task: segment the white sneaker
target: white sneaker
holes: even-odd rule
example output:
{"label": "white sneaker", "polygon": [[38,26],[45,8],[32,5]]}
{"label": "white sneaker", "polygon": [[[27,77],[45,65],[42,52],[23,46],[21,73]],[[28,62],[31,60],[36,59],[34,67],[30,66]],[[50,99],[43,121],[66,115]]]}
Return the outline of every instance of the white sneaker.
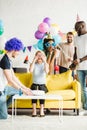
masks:
{"label": "white sneaker", "polygon": [[9,113],[7,119],[11,118],[11,114],[10,116]]}

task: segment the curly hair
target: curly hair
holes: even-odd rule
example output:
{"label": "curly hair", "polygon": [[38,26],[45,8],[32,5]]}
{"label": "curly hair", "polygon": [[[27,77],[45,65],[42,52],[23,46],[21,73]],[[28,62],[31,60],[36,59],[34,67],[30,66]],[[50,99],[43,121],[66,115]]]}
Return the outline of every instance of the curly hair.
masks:
{"label": "curly hair", "polygon": [[24,47],[22,42],[20,42],[22,41],[16,38],[13,38],[9,40],[5,43],[5,50],[10,51],[14,51],[12,50],[17,51],[23,50]]}
{"label": "curly hair", "polygon": [[87,33],[86,28],[86,23],[83,21],[78,21],[80,22],[76,22],[75,25],[75,29],[78,35],[79,36],[84,34]]}
{"label": "curly hair", "polygon": [[56,40],[49,38],[50,39],[46,38],[45,38],[43,42],[44,51],[47,56],[47,53],[48,51],[45,45],[45,43],[49,42],[50,41],[56,42],[54,41]]}

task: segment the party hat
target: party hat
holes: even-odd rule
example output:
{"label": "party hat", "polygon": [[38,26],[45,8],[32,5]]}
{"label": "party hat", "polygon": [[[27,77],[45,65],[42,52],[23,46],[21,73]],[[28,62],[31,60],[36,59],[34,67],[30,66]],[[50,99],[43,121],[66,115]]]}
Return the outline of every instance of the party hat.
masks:
{"label": "party hat", "polygon": [[80,18],[78,14],[77,15],[76,21],[79,22],[80,20]]}
{"label": "party hat", "polygon": [[51,32],[47,33],[47,39],[53,39],[51,34],[49,33]]}

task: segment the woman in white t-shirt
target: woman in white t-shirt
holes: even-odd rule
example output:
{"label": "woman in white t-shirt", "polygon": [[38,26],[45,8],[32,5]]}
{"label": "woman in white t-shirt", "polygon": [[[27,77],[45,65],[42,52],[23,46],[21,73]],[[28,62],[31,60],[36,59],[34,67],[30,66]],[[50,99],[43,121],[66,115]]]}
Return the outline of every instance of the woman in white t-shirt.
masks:
{"label": "woman in white t-shirt", "polygon": [[[46,85],[45,86],[46,82],[46,75],[49,71],[49,67],[46,61],[46,57],[44,53],[40,51],[37,51],[33,60],[33,61],[30,66],[30,72],[32,72],[33,78],[33,84],[31,86],[31,90],[38,90],[36,89],[41,90],[42,90],[46,93],[48,91]],[[43,117],[44,115],[44,100],[40,100],[40,117]],[[32,117],[36,117],[37,116],[36,111],[36,104],[37,100],[32,100],[33,108],[33,110]]]}

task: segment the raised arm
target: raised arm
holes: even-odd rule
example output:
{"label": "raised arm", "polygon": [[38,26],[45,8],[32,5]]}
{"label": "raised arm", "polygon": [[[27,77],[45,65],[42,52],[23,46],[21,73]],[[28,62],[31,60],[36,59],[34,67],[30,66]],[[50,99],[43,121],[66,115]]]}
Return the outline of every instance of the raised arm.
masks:
{"label": "raised arm", "polygon": [[45,54],[42,54],[42,59],[44,63],[44,68],[46,73],[50,72],[49,71],[49,64],[47,63]]}
{"label": "raised arm", "polygon": [[33,72],[35,63],[37,60],[37,56],[35,56],[31,64],[30,65],[29,71],[32,72]]}

